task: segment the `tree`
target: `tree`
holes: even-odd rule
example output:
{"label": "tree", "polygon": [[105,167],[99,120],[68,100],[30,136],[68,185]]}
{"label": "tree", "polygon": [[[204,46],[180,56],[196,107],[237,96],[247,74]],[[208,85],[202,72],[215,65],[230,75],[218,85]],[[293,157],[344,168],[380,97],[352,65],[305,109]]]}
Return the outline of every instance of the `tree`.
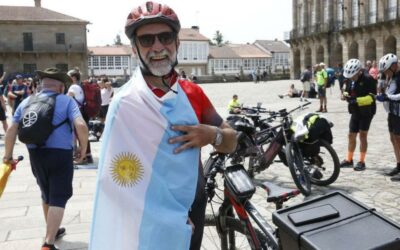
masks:
{"label": "tree", "polygon": [[221,46],[223,43],[223,36],[222,34],[218,29],[215,34],[213,39],[215,42],[217,46]]}
{"label": "tree", "polygon": [[114,40],[114,45],[122,45],[121,38],[119,34],[117,34],[115,39]]}

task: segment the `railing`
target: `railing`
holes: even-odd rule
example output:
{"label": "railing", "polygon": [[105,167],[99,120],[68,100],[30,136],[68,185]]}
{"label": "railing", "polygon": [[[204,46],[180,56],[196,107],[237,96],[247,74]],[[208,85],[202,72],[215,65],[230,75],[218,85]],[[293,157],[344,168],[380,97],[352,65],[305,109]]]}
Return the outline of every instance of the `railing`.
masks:
{"label": "railing", "polygon": [[0,52],[7,53],[86,53],[87,49],[87,48],[84,43],[78,43],[65,45],[45,44],[33,44],[33,50],[27,51],[24,50],[23,44],[19,45],[11,44],[1,44],[0,42]]}

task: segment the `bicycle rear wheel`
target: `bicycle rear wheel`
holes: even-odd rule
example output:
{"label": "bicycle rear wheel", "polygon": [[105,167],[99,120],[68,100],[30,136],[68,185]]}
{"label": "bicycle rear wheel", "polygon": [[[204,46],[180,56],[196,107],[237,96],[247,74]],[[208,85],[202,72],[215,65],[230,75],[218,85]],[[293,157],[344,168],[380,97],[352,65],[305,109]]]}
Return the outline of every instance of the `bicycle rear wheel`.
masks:
{"label": "bicycle rear wheel", "polygon": [[[225,224],[222,229],[223,233],[220,235],[218,234],[217,229],[216,218],[211,214],[206,214],[205,219],[205,224],[203,236],[203,247],[206,249],[214,249],[229,250],[233,249],[238,250],[247,250],[252,249],[250,244],[247,239],[246,234],[245,228],[240,220],[232,217],[225,217]],[[255,229],[256,236],[258,239],[262,247],[262,249],[266,249],[267,238],[265,236],[259,229]]]}
{"label": "bicycle rear wheel", "polygon": [[286,157],[291,174],[295,184],[300,191],[303,195],[308,196],[311,192],[311,185],[310,176],[305,166],[303,158],[300,147],[299,147],[298,143],[294,142],[288,142],[286,145]]}
{"label": "bicycle rear wheel", "polygon": [[305,161],[307,170],[310,174],[311,179],[311,183],[317,185],[322,186],[326,186],[331,184],[336,181],[339,175],[340,171],[340,162],[335,150],[333,148],[326,140],[320,139],[318,142],[320,147],[320,151],[318,155],[311,157],[307,157],[307,160]]}

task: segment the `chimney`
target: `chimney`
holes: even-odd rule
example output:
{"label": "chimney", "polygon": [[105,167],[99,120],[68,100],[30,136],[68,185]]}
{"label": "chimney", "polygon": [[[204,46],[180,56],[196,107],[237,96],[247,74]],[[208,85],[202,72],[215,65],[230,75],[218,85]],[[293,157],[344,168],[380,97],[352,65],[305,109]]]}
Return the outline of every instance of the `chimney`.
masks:
{"label": "chimney", "polygon": [[39,7],[40,9],[41,5],[41,0],[35,0],[35,7]]}
{"label": "chimney", "polygon": [[199,32],[199,26],[191,26],[191,30],[192,29],[196,31]]}

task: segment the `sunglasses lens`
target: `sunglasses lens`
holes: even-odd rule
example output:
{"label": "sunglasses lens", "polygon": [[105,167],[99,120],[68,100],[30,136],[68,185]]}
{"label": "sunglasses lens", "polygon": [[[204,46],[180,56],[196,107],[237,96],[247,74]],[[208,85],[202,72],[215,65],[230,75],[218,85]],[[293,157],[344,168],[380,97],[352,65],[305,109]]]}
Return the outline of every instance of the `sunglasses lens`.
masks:
{"label": "sunglasses lens", "polygon": [[175,39],[175,33],[171,32],[163,32],[165,33],[161,33],[157,35],[160,42],[161,43],[164,45],[168,45],[172,43]]}
{"label": "sunglasses lens", "polygon": [[154,43],[155,39],[155,35],[151,34],[148,34],[140,36],[139,35],[138,39],[140,43],[143,47],[151,47]]}

